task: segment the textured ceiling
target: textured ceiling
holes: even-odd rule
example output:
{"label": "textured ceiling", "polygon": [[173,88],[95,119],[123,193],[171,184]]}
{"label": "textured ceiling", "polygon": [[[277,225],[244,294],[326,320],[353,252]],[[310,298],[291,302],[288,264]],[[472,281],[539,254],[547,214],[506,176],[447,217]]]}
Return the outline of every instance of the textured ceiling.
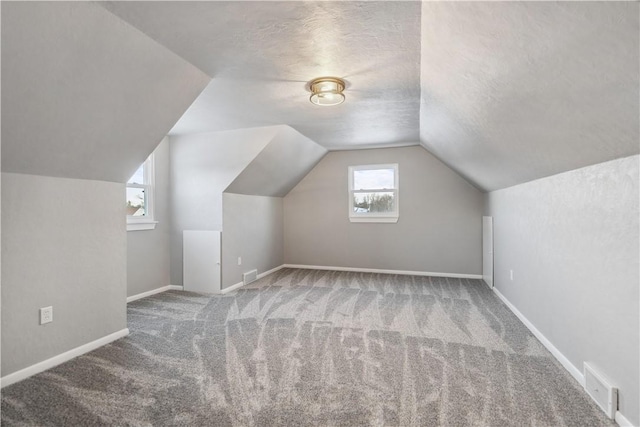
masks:
{"label": "textured ceiling", "polygon": [[224,191],[228,192],[249,195],[255,195],[275,197],[284,197],[326,154],[327,150],[313,141],[307,138],[288,126],[278,126],[279,130],[273,138],[251,162],[244,169]]}
{"label": "textured ceiling", "polygon": [[422,5],[421,110],[421,142],[426,148],[484,190],[493,190],[639,152],[639,4],[634,2],[426,2]]}
{"label": "textured ceiling", "polygon": [[94,4],[85,2],[2,2],[2,171],[50,176],[125,182],[162,139],[210,80],[206,74],[126,23]]}
{"label": "textured ceiling", "polygon": [[[491,190],[639,152],[639,4],[635,2],[282,2],[119,2],[95,4],[80,2],[2,2],[3,171],[122,181],[172,127],[175,134],[287,124],[328,149],[402,145],[419,142],[481,189]],[[346,103],[330,109],[309,104],[306,82],[321,75],[335,75],[347,79]],[[182,118],[177,120],[211,77],[212,81]]]}
{"label": "textured ceiling", "polygon": [[[109,2],[105,7],[213,77],[211,83],[171,131],[175,134],[286,124],[328,148],[343,148],[419,141],[420,65],[420,2],[234,2]],[[320,107],[310,104],[306,87],[308,80],[325,75],[338,76],[347,80],[346,103],[336,107]]]}

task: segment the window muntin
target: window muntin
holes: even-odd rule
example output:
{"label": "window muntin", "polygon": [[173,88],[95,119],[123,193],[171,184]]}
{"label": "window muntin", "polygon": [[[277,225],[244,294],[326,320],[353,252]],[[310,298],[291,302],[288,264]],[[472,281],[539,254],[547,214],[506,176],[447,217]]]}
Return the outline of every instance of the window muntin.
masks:
{"label": "window muntin", "polygon": [[398,218],[398,164],[387,164],[385,165],[362,165],[349,167],[349,217],[351,222],[397,222]]}
{"label": "window muntin", "polygon": [[142,230],[155,228],[156,221],[154,221],[153,213],[154,159],[152,154],[136,171],[128,181],[126,187],[127,230]]}

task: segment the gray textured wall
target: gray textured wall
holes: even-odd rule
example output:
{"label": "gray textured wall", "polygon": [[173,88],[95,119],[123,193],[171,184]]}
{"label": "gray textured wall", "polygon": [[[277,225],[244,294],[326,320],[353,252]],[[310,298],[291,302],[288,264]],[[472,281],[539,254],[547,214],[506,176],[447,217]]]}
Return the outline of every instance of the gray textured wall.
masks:
{"label": "gray textured wall", "polygon": [[[572,171],[487,194],[486,210],[494,219],[495,286],[581,372],[585,361],[590,362],[620,387],[620,412],[636,425],[640,424],[638,379],[639,375],[639,185],[639,156],[633,156]],[[514,281],[509,279],[509,270],[514,270]]]}
{"label": "gray textured wall", "polygon": [[290,190],[319,160],[326,153],[325,149],[288,126],[282,125],[233,131],[204,133],[170,137],[170,182],[172,227],[170,255],[171,259],[171,283],[175,285],[182,284],[182,231],[187,230],[223,230],[223,192],[265,196],[281,196]]}
{"label": "gray textured wall", "polygon": [[127,296],[135,295],[165,286],[170,284],[169,252],[170,238],[169,189],[169,147],[168,138],[164,138],[154,152],[155,187],[154,196],[154,217],[158,222],[153,230],[127,231]]}
{"label": "gray textured wall", "polygon": [[[6,375],[107,335],[126,328],[126,240],[123,184],[7,173],[2,173],[2,376]],[[39,308],[53,305],[53,324],[39,325]]]}
{"label": "gray textured wall", "polygon": [[[420,146],[397,148],[330,152],[320,162],[284,199],[285,243],[285,263],[370,268],[468,274],[481,274],[481,220],[483,205],[483,194]],[[397,224],[363,223],[350,223],[348,217],[348,165],[399,163],[400,216]]]}
{"label": "gray textured wall", "polygon": [[171,222],[170,255],[171,260],[170,271],[172,285],[182,285],[183,268],[182,261],[182,231],[187,230],[222,230],[222,194],[225,189],[268,143],[278,131],[278,127],[270,127],[224,132],[217,132],[169,137],[170,153],[170,204]]}
{"label": "gray textured wall", "polygon": [[[283,264],[284,255],[283,226],[283,199],[278,197],[251,196],[228,193],[224,193],[223,198],[222,268],[222,289],[242,281],[242,274],[253,269],[257,269],[259,274]],[[242,265],[238,266],[237,261],[238,257],[242,257]]]}

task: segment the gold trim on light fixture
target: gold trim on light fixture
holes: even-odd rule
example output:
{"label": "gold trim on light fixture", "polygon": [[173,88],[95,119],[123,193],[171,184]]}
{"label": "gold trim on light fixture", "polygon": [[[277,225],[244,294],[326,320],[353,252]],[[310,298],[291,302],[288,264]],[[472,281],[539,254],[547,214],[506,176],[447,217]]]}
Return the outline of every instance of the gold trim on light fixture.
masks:
{"label": "gold trim on light fixture", "polygon": [[345,95],[342,93],[346,87],[344,80],[334,77],[320,77],[322,78],[317,78],[309,82],[309,87],[312,93],[310,100],[313,104],[323,106],[331,106],[341,104],[345,99]]}

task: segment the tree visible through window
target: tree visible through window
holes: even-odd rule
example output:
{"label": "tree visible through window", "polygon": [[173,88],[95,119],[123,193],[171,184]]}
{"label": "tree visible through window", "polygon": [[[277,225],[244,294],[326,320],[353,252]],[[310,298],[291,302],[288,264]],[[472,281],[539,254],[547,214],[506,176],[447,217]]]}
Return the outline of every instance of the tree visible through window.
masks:
{"label": "tree visible through window", "polygon": [[151,229],[155,227],[155,222],[153,216],[153,195],[154,173],[153,153],[136,171],[128,181],[126,187],[126,203],[127,225],[128,230],[136,230]]}
{"label": "tree visible through window", "polygon": [[393,163],[388,165],[366,165],[349,167],[349,191],[350,195],[349,206],[349,217],[352,222],[397,222],[398,216],[398,165]]}
{"label": "tree visible through window", "polygon": [[145,208],[146,204],[146,194],[148,194],[148,186],[145,182],[145,163],[143,163],[129,180],[127,184],[126,195],[126,201],[127,215],[135,217],[145,216],[146,212]]}

